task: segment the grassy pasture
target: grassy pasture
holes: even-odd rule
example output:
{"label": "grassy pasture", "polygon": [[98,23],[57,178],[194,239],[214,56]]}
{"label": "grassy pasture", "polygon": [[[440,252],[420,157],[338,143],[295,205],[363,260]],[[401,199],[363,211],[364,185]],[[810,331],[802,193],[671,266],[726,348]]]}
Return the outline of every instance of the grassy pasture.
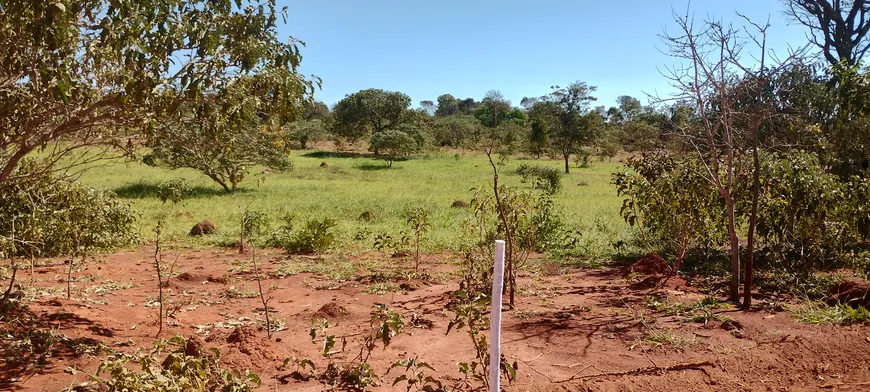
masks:
{"label": "grassy pasture", "polygon": [[[437,152],[417,159],[395,163],[389,170],[383,162],[365,156],[308,150],[293,152],[294,170],[286,172],[264,173],[262,168],[252,169],[237,193],[228,194],[204,175],[189,169],[171,170],[150,167],[137,162],[120,162],[87,170],[80,179],[87,185],[113,190],[123,198],[129,199],[140,214],[139,231],[146,240],[153,238],[153,227],[158,219],[164,219],[166,238],[181,245],[200,246],[231,243],[236,240],[241,212],[245,207],[265,212],[274,218],[272,224],[277,227],[277,217],[286,212],[296,214],[298,224],[309,218],[334,218],[338,225],[336,229],[341,249],[350,250],[372,247],[372,235],[383,233],[395,235],[408,229],[404,214],[410,208],[420,206],[429,209],[432,226],[424,247],[431,251],[456,247],[465,239],[464,222],[473,215],[470,209],[450,208],[454,200],[470,201],[473,187],[491,185],[492,171],[485,156],[467,152]],[[571,175],[563,177],[563,190],[554,198],[568,229],[579,230],[590,254],[603,255],[613,251],[612,242],[629,239],[630,231],[618,215],[621,203],[610,183],[610,173],[619,169],[619,162],[595,160],[589,168],[572,168]],[[157,183],[183,176],[193,188],[194,196],[179,204],[163,203],[155,196]],[[514,171],[522,162],[561,168],[561,160],[527,160],[516,158],[507,162],[500,178],[504,184],[530,189]],[[205,219],[211,220],[218,228],[219,234],[199,239],[187,235],[193,224]],[[371,211],[376,219],[368,222],[358,219],[363,211]],[[319,167],[325,161],[329,167]]]}

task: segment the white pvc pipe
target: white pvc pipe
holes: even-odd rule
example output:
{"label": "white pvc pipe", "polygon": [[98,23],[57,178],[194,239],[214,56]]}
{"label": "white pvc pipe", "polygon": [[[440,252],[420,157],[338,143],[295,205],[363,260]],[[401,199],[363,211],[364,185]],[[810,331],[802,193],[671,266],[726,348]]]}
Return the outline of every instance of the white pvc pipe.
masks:
{"label": "white pvc pipe", "polygon": [[502,307],[502,299],[504,268],[505,244],[504,240],[496,240],[495,247],[495,256],[493,274],[490,323],[491,331],[489,352],[490,356],[489,374],[490,380],[490,392],[500,392],[500,363],[501,351],[500,347],[501,339],[501,325],[502,317],[501,313]]}

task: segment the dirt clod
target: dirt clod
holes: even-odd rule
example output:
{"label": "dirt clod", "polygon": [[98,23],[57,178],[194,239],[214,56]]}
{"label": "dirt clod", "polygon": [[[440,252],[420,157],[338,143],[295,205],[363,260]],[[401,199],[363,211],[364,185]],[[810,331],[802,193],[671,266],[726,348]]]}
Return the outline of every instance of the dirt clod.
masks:
{"label": "dirt clod", "polygon": [[196,224],[191,230],[190,233],[191,236],[196,236],[207,235],[215,233],[216,229],[213,223],[208,220],[206,220]]}

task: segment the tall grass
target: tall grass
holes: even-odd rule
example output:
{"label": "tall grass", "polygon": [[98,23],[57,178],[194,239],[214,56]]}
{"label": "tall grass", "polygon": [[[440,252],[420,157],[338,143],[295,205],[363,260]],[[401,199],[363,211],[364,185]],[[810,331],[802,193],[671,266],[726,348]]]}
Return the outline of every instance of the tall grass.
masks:
{"label": "tall grass", "polygon": [[[118,163],[93,168],[82,175],[81,180],[88,185],[113,190],[122,197],[131,200],[136,211],[140,212],[139,228],[144,238],[149,238],[155,221],[163,218],[167,239],[183,245],[198,246],[230,243],[237,238],[241,213],[246,208],[262,211],[276,218],[284,213],[296,214],[300,222],[310,218],[332,218],[336,220],[338,238],[342,248],[351,250],[371,247],[371,236],[382,233],[395,235],[408,230],[404,212],[414,207],[424,207],[431,211],[432,228],[425,241],[424,248],[431,251],[458,247],[465,239],[464,222],[472,216],[470,209],[452,208],[451,204],[457,200],[469,201],[474,186],[491,186],[492,170],[484,156],[467,152],[443,152],[396,163],[389,169],[384,163],[365,156],[308,150],[294,152],[292,158],[295,167],[292,171],[271,173],[253,169],[236,193],[228,194],[204,175],[189,169],[170,170],[150,167],[137,162]],[[611,243],[628,239],[630,232],[619,216],[620,202],[610,184],[610,173],[618,169],[618,161],[595,161],[590,168],[573,168],[571,174],[563,177],[563,190],[554,198],[568,228],[582,232],[581,241],[591,254],[605,254],[611,251]],[[178,177],[185,178],[193,188],[193,196],[179,204],[161,203],[156,196],[156,184]],[[523,184],[514,169],[523,162],[560,168],[561,161],[512,159],[502,168],[501,183],[531,190],[531,184]],[[196,238],[187,235],[192,225],[208,218],[219,230],[218,235]],[[368,221],[359,219],[363,211],[370,211],[375,218]],[[321,162],[327,162],[328,167],[321,167]]]}

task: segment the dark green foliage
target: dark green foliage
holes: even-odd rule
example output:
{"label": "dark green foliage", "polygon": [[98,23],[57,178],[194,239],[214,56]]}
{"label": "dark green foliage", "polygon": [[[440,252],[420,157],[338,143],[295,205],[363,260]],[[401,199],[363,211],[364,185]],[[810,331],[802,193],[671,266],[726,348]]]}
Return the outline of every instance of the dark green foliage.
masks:
{"label": "dark green foliage", "polygon": [[[168,340],[157,340],[150,350],[130,355],[124,354],[117,354],[101,363],[96,373],[97,378],[103,373],[108,373],[109,379],[97,379],[107,392],[135,391],[158,392],[166,391],[173,392],[198,391],[249,392],[260,386],[261,381],[258,375],[247,370],[243,373],[222,369],[219,364],[220,352],[216,349],[196,355],[186,355],[185,350],[187,343],[183,337],[174,337]],[[164,354],[169,345],[176,347],[168,355]],[[135,371],[134,364],[140,369]]]}
{"label": "dark green foliage", "polygon": [[[289,143],[284,132],[271,126],[261,120],[256,100],[250,100],[238,108],[234,117],[228,120],[224,116],[224,102],[201,102],[193,106],[186,106],[183,111],[155,129],[149,138],[148,146],[153,150],[142,159],[146,164],[164,166],[174,169],[185,167],[198,170],[219,184],[226,192],[233,192],[243,180],[251,167],[257,165],[266,166],[278,170],[288,170],[292,168],[292,164],[288,158]],[[232,102],[243,98],[218,97]],[[239,91],[233,94],[244,94]]]}
{"label": "dark green foliage", "polygon": [[764,241],[766,254],[778,263],[787,262],[791,268],[798,268],[804,271],[841,265],[859,243],[867,239],[867,223],[870,219],[866,204],[868,189],[868,181],[856,178],[850,183],[839,181],[838,177],[825,171],[816,155],[801,151],[791,151],[784,154],[773,155],[763,161],[762,176],[766,185],[759,204],[758,234]]}
{"label": "dark green foliage", "polygon": [[[849,260],[857,256],[862,243],[867,240],[870,211],[866,205],[870,191],[870,181],[856,177],[845,183],[836,175],[825,170],[816,154],[794,150],[789,152],[763,155],[760,177],[762,186],[759,197],[757,233],[760,242],[757,250],[763,281],[768,269],[781,269],[797,276],[790,280],[796,284],[813,271],[849,265]],[[621,211],[626,222],[638,228],[646,241],[659,247],[660,251],[673,256],[678,266],[692,250],[715,249],[726,240],[724,206],[713,186],[702,174],[704,169],[695,159],[658,153],[649,153],[640,158],[629,158],[626,162],[627,172],[613,174],[619,196],[625,197]],[[738,189],[736,214],[739,223],[748,219],[750,203],[748,189]]]}
{"label": "dark green foliage", "polygon": [[641,158],[630,157],[625,163],[627,171],[614,174],[613,181],[619,196],[624,197],[621,215],[629,225],[638,227],[645,241],[658,244],[665,253],[672,255],[675,270],[679,269],[689,251],[695,248],[711,248],[723,244],[726,240],[724,204],[713,186],[702,174],[703,169],[698,161],[689,157],[676,157],[660,152],[644,154]]}
{"label": "dark green foliage", "polygon": [[168,201],[172,202],[174,205],[189,197],[192,190],[190,186],[185,179],[180,177],[169,181],[159,183],[156,188],[157,197],[164,203]]}
{"label": "dark green foliage", "polygon": [[440,146],[459,147],[468,147],[472,145],[474,140],[478,133],[479,123],[473,116],[467,115],[452,115],[450,116],[438,116],[434,118],[433,123],[432,135],[436,144]]}
{"label": "dark green foliage", "polygon": [[559,192],[562,188],[561,180],[563,174],[558,170],[554,168],[543,166],[538,166],[526,164],[522,164],[516,170],[517,174],[521,175],[524,182],[532,182],[534,188],[539,189],[548,194],[553,195]]}
{"label": "dark green foliage", "polygon": [[391,167],[394,160],[406,158],[420,149],[418,141],[407,133],[399,130],[385,130],[372,135],[369,149],[373,151],[381,158],[388,161],[388,165]]}
{"label": "dark green foliage", "polygon": [[334,120],[333,129],[336,134],[352,141],[390,129],[394,129],[409,120],[408,111],[412,101],[406,94],[399,92],[387,91],[379,89],[367,89],[348,95],[336,104],[333,110]]}
{"label": "dark green foliage", "polygon": [[14,237],[19,243],[5,254],[50,257],[68,255],[77,255],[129,245],[138,241],[137,231],[134,227],[136,216],[127,203],[118,200],[114,194],[84,186],[71,178],[51,175],[44,172],[35,173],[39,168],[26,163],[18,171],[32,171],[21,176],[19,181],[13,180],[0,183],[0,238],[12,238],[14,224]]}
{"label": "dark green foliage", "polygon": [[0,88],[0,129],[4,130],[0,143],[0,183],[12,178],[12,173],[24,158],[41,149],[40,159],[48,165],[59,164],[61,168],[82,163],[83,155],[74,153],[88,148],[90,157],[101,157],[92,146],[111,146],[139,131],[159,126],[186,102],[224,96],[233,89],[245,92],[221,101],[220,117],[231,123],[240,106],[255,101],[256,110],[279,123],[295,119],[298,103],[314,90],[314,84],[295,73],[301,59],[297,41],[277,32],[282,12],[273,0],[212,1],[200,0],[97,0],[52,2],[21,0],[8,0],[0,8],[0,25],[4,55],[0,63],[0,76],[5,82]]}
{"label": "dark green foliage", "polygon": [[282,224],[279,228],[271,237],[268,243],[271,246],[279,247],[284,249],[291,254],[309,254],[322,253],[328,250],[335,242],[335,234],[332,230],[336,225],[335,221],[329,218],[321,220],[312,219],[307,221],[304,227],[294,232],[294,224],[295,216],[290,214],[286,214],[281,219]]}

